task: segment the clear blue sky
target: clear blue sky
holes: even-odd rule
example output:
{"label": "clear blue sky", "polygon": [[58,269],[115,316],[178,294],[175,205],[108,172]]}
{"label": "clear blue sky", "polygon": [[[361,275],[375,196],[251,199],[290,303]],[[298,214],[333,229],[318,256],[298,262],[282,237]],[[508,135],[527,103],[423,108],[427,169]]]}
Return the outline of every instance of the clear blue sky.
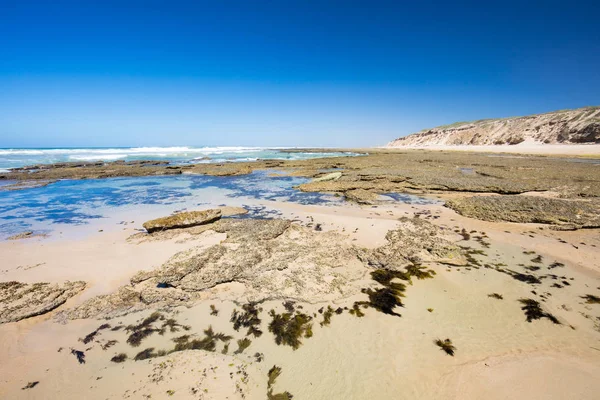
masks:
{"label": "clear blue sky", "polygon": [[441,2],[429,1],[295,1],[291,0],[201,1],[54,1],[0,0],[0,147],[184,145],[345,146],[378,145],[420,129],[463,120],[519,115],[600,104],[600,1]]}

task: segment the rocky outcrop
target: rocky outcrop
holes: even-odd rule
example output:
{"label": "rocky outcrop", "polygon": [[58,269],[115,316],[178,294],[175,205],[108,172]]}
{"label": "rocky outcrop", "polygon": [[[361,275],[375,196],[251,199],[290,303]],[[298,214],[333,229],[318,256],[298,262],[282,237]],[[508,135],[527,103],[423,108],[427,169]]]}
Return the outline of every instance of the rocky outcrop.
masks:
{"label": "rocky outcrop", "polygon": [[208,248],[198,247],[178,253],[156,270],[140,272],[131,278],[131,284],[122,288],[115,293],[90,299],[76,308],[62,312],[60,318],[113,317],[148,308],[157,309],[190,304],[199,299],[206,299],[212,289],[218,291],[221,285],[235,284],[235,301],[261,301],[272,299],[292,299],[309,303],[338,300],[358,294],[364,286],[364,278],[373,267],[395,269],[414,264],[442,262],[463,265],[465,260],[462,250],[445,237],[441,230],[426,220],[404,218],[397,229],[387,233],[387,245],[374,249],[356,248],[346,236],[333,232],[318,231],[294,224],[287,220],[225,219],[216,222],[209,227],[214,231],[227,233],[227,240]]}
{"label": "rocky outcrop", "polygon": [[440,228],[423,219],[402,217],[398,229],[388,231],[386,238],[387,242],[384,246],[371,250],[362,249],[358,254],[360,259],[372,267],[397,270],[410,265],[418,265],[429,262],[433,262],[454,265],[466,265],[467,261],[463,250],[452,242],[450,236],[446,237]]}
{"label": "rocky outcrop", "polygon": [[70,298],[76,295],[85,288],[86,284],[82,281],[70,282],[66,282],[62,284],[40,283],[29,284],[13,281],[0,283],[0,323],[14,322],[31,317],[41,315],[53,310],[63,304]]}
{"label": "rocky outcrop", "polygon": [[498,119],[490,119],[468,122],[461,122],[429,129],[394,140],[386,145],[390,147],[446,145],[498,145],[502,144],[515,145],[527,141],[541,143],[591,143],[600,144],[600,107],[585,107],[580,109],[559,111],[529,116]]}
{"label": "rocky outcrop", "polygon": [[532,223],[551,224],[559,227],[576,229],[581,228],[600,228],[600,200],[570,200],[547,198],[536,196],[520,196],[478,196],[454,199],[447,202],[446,206],[465,216],[488,221],[502,221],[522,223]]}
{"label": "rocky outcrop", "polygon": [[206,224],[213,222],[221,218],[221,209],[207,209],[209,210],[182,212],[166,217],[159,218],[145,222],[142,226],[150,233],[172,229],[184,228]]}

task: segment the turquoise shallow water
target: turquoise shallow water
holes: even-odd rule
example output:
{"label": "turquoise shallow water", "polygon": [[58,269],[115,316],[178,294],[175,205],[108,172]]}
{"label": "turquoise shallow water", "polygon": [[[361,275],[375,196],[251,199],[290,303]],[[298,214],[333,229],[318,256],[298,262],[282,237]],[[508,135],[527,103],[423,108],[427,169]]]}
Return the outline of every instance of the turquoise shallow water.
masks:
{"label": "turquoise shallow water", "polygon": [[0,149],[0,170],[36,164],[45,164],[61,162],[108,161],[123,160],[127,161],[142,160],[166,160],[175,163],[185,163],[239,161],[254,161],[260,159],[300,160],[313,158],[358,155],[354,153],[333,151],[328,153],[295,152],[289,153],[277,148],[245,147],[193,147],[181,146],[179,147],[145,147],[123,148],[70,148],[38,149]]}

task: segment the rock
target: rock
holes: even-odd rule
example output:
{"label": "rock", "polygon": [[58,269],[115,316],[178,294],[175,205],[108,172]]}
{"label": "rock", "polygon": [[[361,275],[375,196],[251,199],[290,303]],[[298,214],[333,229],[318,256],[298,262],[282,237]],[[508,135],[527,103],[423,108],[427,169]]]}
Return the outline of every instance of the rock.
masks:
{"label": "rock", "polygon": [[248,210],[242,207],[223,206],[219,208],[222,217],[227,217],[235,215],[244,215],[248,213]]}
{"label": "rock", "polygon": [[171,216],[156,219],[145,222],[142,226],[150,233],[171,229],[184,228],[211,223],[221,218],[222,213],[220,209],[207,209],[209,210],[183,212],[175,214]]}
{"label": "rock", "polygon": [[463,250],[446,238],[442,230],[424,219],[416,218],[402,218],[398,228],[388,232],[385,245],[375,249],[357,249],[348,237],[333,231],[321,232],[280,219],[270,220],[248,219],[223,219],[211,225],[211,229],[228,234],[227,238],[219,244],[208,247],[199,246],[176,254],[156,270],[140,272],[130,279],[131,284],[110,295],[97,297],[61,314],[66,318],[112,317],[150,308],[154,310],[180,306],[187,306],[224,290],[219,285],[235,284],[235,289],[227,292],[237,301],[261,301],[286,298],[311,303],[344,299],[359,294],[364,286],[365,274],[373,267],[397,270],[406,266],[428,262],[467,265]]}
{"label": "rock", "polygon": [[562,226],[569,231],[578,228],[600,228],[600,201],[596,199],[587,201],[581,200],[572,200],[549,198],[538,196],[520,196],[475,196],[450,200],[446,203],[446,207],[450,208],[462,215],[488,221],[503,221],[521,223],[538,223],[555,225],[558,230]]}
{"label": "rock", "polygon": [[76,295],[84,289],[86,285],[85,282],[80,281],[72,282],[68,281],[62,284],[40,283],[29,284],[13,281],[0,283],[0,323],[14,322],[31,317],[41,315],[53,310],[63,304],[70,298]]}
{"label": "rock", "polygon": [[318,182],[333,181],[337,180],[342,176],[342,172],[334,172],[327,174],[317,178],[313,179],[312,182]]}
{"label": "rock", "polygon": [[361,204],[373,204],[377,198],[377,194],[363,189],[356,189],[350,190],[344,193],[347,200],[355,202]]}
{"label": "rock", "polygon": [[462,249],[448,239],[444,237],[439,227],[421,218],[412,218],[402,217],[400,221],[400,225],[397,229],[388,231],[386,235],[387,244],[372,250],[362,248],[358,255],[361,260],[371,266],[378,268],[384,268],[392,270],[398,270],[409,265],[433,262],[454,265],[467,265],[467,260]]}
{"label": "rock", "polygon": [[33,236],[33,231],[26,231],[18,234],[16,234],[7,238],[7,240],[21,240],[19,239],[29,238]]}

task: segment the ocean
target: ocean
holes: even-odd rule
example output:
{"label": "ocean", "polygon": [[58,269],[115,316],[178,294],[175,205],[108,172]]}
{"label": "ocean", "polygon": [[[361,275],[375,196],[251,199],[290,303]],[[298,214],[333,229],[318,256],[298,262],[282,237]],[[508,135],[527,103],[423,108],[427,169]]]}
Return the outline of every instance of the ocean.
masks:
{"label": "ocean", "polygon": [[174,163],[194,163],[254,161],[261,159],[300,160],[313,158],[358,155],[355,153],[334,151],[322,153],[316,153],[308,151],[287,152],[282,148],[250,147],[198,147],[178,146],[176,147],[125,147],[103,148],[50,148],[0,149],[0,172],[12,168],[38,164],[47,164],[61,162],[109,161],[122,160],[126,161],[143,160],[165,160]]}

